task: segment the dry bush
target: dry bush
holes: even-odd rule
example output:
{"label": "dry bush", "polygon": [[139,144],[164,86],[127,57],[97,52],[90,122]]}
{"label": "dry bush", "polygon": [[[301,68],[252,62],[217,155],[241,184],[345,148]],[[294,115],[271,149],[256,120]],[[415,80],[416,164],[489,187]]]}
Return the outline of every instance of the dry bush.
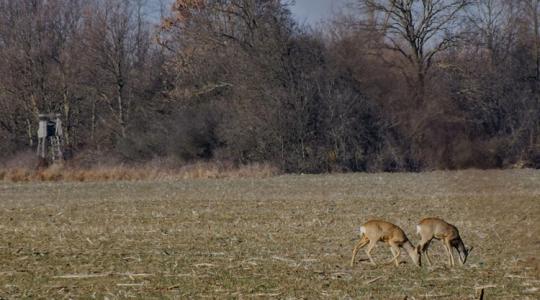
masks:
{"label": "dry bush", "polygon": [[150,163],[138,166],[127,166],[123,165],[109,166],[97,166],[86,168],[81,168],[66,166],[62,164],[54,164],[47,169],[39,170],[35,170],[31,168],[10,168],[0,169],[0,180],[15,182],[42,181],[48,182],[53,181],[77,181],[81,182],[92,181],[126,181],[159,180],[200,179],[235,178],[265,178],[279,174],[278,168],[268,164],[259,164],[243,165],[237,166],[231,163],[215,162],[199,162],[176,168],[167,167],[154,161]]}
{"label": "dry bush", "polygon": [[3,175],[1,180],[5,180],[13,182],[21,182],[30,181],[32,176],[32,172],[28,169],[18,168],[12,168],[14,169],[9,169],[2,171]]}

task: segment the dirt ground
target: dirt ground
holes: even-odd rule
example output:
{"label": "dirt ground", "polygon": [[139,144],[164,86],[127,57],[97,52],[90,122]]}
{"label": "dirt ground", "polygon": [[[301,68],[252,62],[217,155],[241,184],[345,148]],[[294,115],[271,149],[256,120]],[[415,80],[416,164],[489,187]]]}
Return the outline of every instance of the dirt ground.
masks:
{"label": "dirt ground", "polygon": [[[447,299],[475,299],[475,290],[484,287],[486,299],[540,299],[540,170],[482,171],[481,170],[404,174],[287,175],[263,179],[247,179],[74,183],[0,183],[0,298],[95,298],[100,299],[133,298],[276,298]],[[349,267],[350,256],[361,224],[371,218],[383,218],[402,227],[415,245],[419,239],[415,232],[415,224],[425,216],[439,216],[456,225],[466,245],[474,248],[465,266],[448,268],[441,242],[433,242],[431,254],[436,266],[416,268],[404,252],[401,258],[405,262],[397,268],[393,265],[371,266],[361,250],[356,267]],[[374,251],[375,260],[382,263],[392,258],[389,249],[380,243]]]}

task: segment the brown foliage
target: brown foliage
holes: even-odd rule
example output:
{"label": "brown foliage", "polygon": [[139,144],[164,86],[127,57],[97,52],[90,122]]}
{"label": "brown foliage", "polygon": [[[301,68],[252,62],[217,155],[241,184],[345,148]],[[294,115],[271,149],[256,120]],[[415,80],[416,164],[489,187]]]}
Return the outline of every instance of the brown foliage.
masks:
{"label": "brown foliage", "polygon": [[[285,2],[272,0],[176,1],[160,27],[153,25],[158,21],[145,15],[145,2],[135,0],[62,0],[33,2],[0,0],[0,63],[0,146],[5,160],[36,147],[37,112],[60,112],[66,129],[65,142],[77,158],[68,163],[68,168],[91,169],[101,164],[135,166],[166,157],[175,157],[164,167],[174,168],[200,161],[232,161],[237,165],[271,164],[286,172],[411,171],[480,167],[538,166],[540,135],[540,45],[538,1],[461,0],[443,1],[358,1],[364,4],[318,29],[297,26]],[[57,172],[48,170],[39,176],[55,180]],[[89,153],[97,153],[101,158],[85,157]],[[120,171],[114,178],[130,177]]]}

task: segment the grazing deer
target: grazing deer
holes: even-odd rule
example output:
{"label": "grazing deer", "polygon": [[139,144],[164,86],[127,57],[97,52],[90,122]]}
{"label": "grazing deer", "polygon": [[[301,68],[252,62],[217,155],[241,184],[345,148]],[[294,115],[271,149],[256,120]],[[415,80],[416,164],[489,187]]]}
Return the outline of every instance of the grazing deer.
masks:
{"label": "grazing deer", "polygon": [[408,253],[415,265],[421,266],[419,248],[415,248],[409,240],[401,228],[389,222],[378,220],[371,220],[360,226],[361,235],[361,239],[354,248],[352,253],[351,266],[354,266],[355,258],[359,249],[367,245],[366,253],[370,261],[374,265],[376,265],[371,255],[371,253],[377,242],[379,241],[389,244],[393,257],[388,263],[395,262],[396,266],[399,266],[398,258],[401,254],[400,247],[404,248]]}
{"label": "grazing deer", "polygon": [[432,264],[428,252],[428,248],[433,238],[437,239],[442,241],[448,255],[449,263],[451,266],[455,266],[452,248],[456,248],[459,254],[459,258],[462,265],[464,264],[471,249],[473,248],[467,249],[460,237],[458,229],[454,226],[439,218],[423,218],[417,226],[417,233],[421,236],[421,240],[418,246],[419,253],[424,253],[430,266]]}

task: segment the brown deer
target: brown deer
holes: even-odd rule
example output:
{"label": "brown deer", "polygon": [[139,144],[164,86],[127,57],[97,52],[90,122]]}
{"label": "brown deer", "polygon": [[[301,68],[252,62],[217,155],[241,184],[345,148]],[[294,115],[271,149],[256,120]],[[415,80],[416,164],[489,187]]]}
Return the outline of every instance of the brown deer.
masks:
{"label": "brown deer", "polygon": [[458,251],[460,261],[463,266],[472,248],[468,249],[465,246],[456,227],[439,218],[423,218],[417,226],[417,233],[421,236],[421,240],[418,246],[419,253],[424,253],[430,266],[432,263],[428,253],[428,247],[433,239],[441,240],[447,252],[450,266],[455,266],[454,257],[451,249],[454,248]]}
{"label": "brown deer", "polygon": [[373,249],[378,241],[388,244],[392,253],[393,257],[388,263],[395,262],[396,266],[399,266],[398,258],[401,253],[400,248],[404,248],[408,253],[415,265],[421,266],[419,248],[415,248],[409,240],[403,230],[398,226],[388,222],[380,220],[371,220],[360,226],[361,235],[361,239],[354,248],[352,253],[351,266],[354,266],[356,256],[359,249],[367,245],[366,253],[370,261],[374,265],[376,265],[371,255]]}

